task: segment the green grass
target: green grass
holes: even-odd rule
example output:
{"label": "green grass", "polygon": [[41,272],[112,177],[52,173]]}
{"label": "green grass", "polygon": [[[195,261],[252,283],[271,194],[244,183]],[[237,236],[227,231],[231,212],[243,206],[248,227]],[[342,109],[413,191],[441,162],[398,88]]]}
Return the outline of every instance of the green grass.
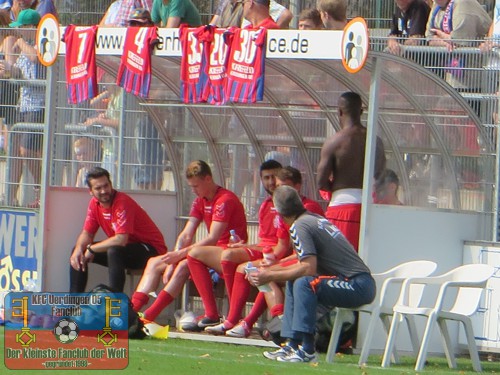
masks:
{"label": "green grass", "polygon": [[[345,375],[358,374],[366,375],[379,374],[416,374],[413,368],[415,359],[403,356],[401,364],[395,365],[387,369],[380,368],[381,356],[371,356],[366,367],[361,369],[357,365],[358,355],[337,356],[334,363],[326,363],[324,354],[320,355],[320,360],[318,364],[293,364],[281,363],[265,359],[261,354],[267,348],[178,339],[170,339],[164,340],[131,340],[129,344],[129,366],[123,370],[98,371],[98,373],[120,374],[144,374],[181,375],[185,374],[194,375],[200,374],[221,375],[274,375],[341,374]],[[452,370],[448,368],[445,358],[437,358],[433,357],[428,359],[429,363],[421,373],[438,374],[474,374],[470,360],[466,358],[458,359],[458,370]],[[482,363],[484,373],[500,374],[500,362],[483,362]],[[47,370],[9,370],[2,364],[0,368],[0,374],[10,373],[21,374],[47,373]],[[67,374],[71,375],[95,372],[91,370],[59,370],[50,372],[59,375]],[[4,339],[0,345],[3,354]],[[3,327],[0,332],[3,336]]]}

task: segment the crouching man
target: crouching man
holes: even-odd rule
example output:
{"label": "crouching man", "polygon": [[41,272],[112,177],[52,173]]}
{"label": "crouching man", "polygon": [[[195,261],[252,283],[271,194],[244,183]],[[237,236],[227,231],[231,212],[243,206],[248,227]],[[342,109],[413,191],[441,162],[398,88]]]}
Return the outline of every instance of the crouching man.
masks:
{"label": "crouching man", "polygon": [[249,275],[249,281],[255,285],[262,285],[272,281],[286,281],[284,317],[283,315],[281,336],[287,339],[287,345],[273,352],[263,352],[266,358],[283,362],[316,362],[317,358],[314,345],[314,335],[316,323],[316,310],[318,303],[332,307],[356,307],[372,302],[376,292],[376,286],[369,269],[360,258],[353,247],[338,229],[322,216],[311,213],[304,208],[300,196],[294,188],[287,186],[281,186],[274,191],[273,199],[276,210],[290,227],[290,234],[299,262],[286,267],[278,265],[263,269]]}

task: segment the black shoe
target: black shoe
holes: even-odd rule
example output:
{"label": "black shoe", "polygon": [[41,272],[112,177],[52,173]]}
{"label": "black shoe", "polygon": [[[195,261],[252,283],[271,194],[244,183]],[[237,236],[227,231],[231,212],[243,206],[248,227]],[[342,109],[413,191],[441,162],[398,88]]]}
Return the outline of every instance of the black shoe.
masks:
{"label": "black shoe", "polygon": [[206,316],[199,320],[197,325],[198,325],[199,328],[204,329],[204,328],[220,324],[221,323],[221,319],[220,318],[214,319],[212,319]]}

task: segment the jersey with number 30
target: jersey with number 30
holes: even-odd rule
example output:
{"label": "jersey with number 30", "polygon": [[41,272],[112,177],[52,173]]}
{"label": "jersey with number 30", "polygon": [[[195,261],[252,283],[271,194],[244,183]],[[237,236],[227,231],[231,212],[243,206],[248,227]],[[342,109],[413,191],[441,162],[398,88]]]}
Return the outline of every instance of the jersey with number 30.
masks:
{"label": "jersey with number 30", "polygon": [[148,97],[151,81],[151,54],[154,43],[158,40],[156,27],[128,27],[126,33],[125,44],[117,77],[117,85],[124,88],[126,92],[145,98]]}
{"label": "jersey with number 30", "polygon": [[263,28],[257,29],[240,29],[236,31],[233,37],[228,64],[227,81],[225,92],[226,99],[233,102],[248,103],[253,103],[263,100],[264,84],[264,66],[267,29]]}
{"label": "jersey with number 30", "polygon": [[76,104],[96,96],[98,91],[96,72],[95,43],[96,38],[97,26],[80,27],[82,26],[68,25],[62,40],[66,43],[66,75],[68,98],[69,104]]}

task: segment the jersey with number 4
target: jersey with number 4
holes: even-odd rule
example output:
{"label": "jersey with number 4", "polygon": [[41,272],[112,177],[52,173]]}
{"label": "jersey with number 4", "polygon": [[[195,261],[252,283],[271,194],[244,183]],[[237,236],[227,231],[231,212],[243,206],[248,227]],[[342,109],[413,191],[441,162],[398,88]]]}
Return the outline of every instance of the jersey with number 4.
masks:
{"label": "jersey with number 4", "polygon": [[265,59],[265,54],[267,29],[261,28],[259,29],[242,29],[236,30],[232,41],[230,54],[228,62],[227,81],[225,92],[226,99],[233,102],[248,103],[253,103],[263,100],[264,87]]}
{"label": "jersey with number 4", "polygon": [[68,25],[62,40],[66,43],[66,75],[68,98],[69,104],[76,104],[96,96],[98,91],[96,72],[95,41],[96,39],[97,26],[83,26]]}
{"label": "jersey with number 4", "polygon": [[125,44],[117,77],[117,85],[124,88],[126,92],[145,98],[148,98],[151,81],[151,58],[152,48],[158,39],[157,34],[157,27],[128,27],[126,33]]}

